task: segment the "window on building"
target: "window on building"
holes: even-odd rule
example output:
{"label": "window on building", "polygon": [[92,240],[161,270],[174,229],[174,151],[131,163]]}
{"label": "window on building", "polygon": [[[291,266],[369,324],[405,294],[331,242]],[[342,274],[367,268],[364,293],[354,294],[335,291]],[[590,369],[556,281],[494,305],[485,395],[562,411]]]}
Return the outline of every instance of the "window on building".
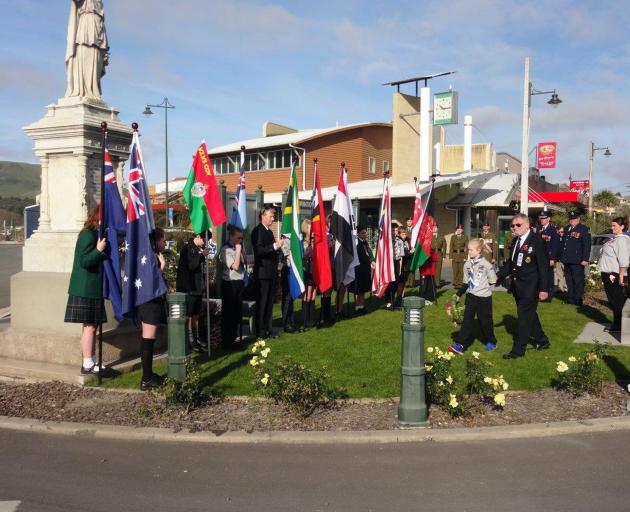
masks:
{"label": "window on building", "polygon": [[385,160],[383,160],[383,173],[385,173],[389,172],[390,168],[389,165],[389,161]]}
{"label": "window on building", "polygon": [[375,174],[376,172],[376,159],[373,157],[368,157],[368,172],[371,174]]}

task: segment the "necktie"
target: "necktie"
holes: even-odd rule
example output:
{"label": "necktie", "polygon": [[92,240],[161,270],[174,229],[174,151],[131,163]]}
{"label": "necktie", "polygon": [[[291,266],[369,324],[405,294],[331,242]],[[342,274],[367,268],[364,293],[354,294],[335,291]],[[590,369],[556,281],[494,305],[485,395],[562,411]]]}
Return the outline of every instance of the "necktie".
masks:
{"label": "necktie", "polygon": [[521,245],[521,239],[522,238],[518,237],[514,252],[512,256],[512,259],[515,260],[518,253],[520,249]]}

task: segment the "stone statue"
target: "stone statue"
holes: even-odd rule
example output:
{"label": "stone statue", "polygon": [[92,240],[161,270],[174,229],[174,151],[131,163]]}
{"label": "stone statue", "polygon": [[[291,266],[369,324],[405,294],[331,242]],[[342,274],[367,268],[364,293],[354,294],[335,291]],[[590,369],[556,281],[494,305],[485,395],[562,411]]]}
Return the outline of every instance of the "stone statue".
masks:
{"label": "stone statue", "polygon": [[109,49],[104,20],[104,12],[102,0],[72,0],[68,24],[67,47],[65,59],[67,75],[67,89],[64,97],[84,97],[97,99],[101,98],[100,78],[105,75],[105,68],[108,63]]}

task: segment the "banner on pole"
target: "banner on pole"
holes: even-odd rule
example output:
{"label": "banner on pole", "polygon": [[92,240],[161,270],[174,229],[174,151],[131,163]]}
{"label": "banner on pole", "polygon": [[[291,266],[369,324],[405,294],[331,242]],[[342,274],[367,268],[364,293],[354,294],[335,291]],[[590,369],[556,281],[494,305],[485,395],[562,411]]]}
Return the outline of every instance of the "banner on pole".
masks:
{"label": "banner on pole", "polygon": [[537,165],[538,169],[545,169],[556,168],[557,142],[540,142],[537,146]]}

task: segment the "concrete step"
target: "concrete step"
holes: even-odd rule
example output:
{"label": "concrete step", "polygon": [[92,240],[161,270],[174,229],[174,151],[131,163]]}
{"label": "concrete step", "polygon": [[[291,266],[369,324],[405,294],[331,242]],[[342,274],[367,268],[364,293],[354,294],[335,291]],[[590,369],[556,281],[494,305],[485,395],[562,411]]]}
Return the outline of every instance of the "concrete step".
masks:
{"label": "concrete step", "polygon": [[[83,385],[96,382],[97,378],[95,375],[80,375],[80,368],[75,366],[44,362],[24,360],[0,357],[0,379],[6,381],[17,383],[25,383],[55,381],[60,381],[72,384]],[[141,368],[141,363],[140,358],[136,358],[111,365],[109,367],[118,372],[125,373]],[[154,357],[154,363],[161,360],[166,359],[167,355],[165,352]]]}

